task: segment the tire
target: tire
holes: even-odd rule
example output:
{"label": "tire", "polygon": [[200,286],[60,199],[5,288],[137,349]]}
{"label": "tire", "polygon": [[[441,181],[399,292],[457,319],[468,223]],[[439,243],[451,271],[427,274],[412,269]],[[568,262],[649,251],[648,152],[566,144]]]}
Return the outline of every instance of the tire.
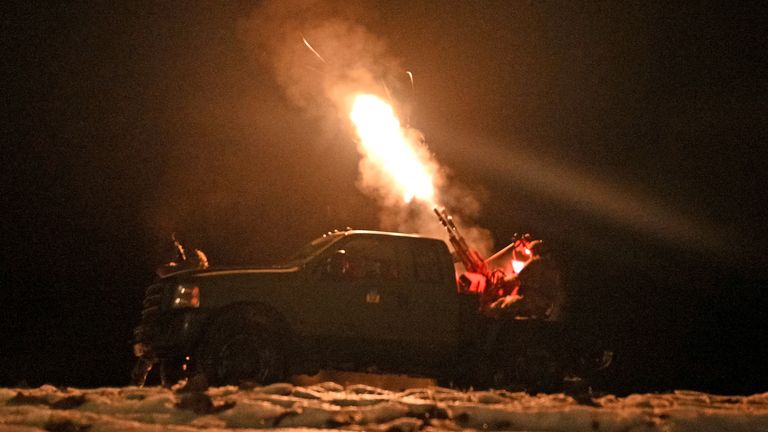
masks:
{"label": "tire", "polygon": [[563,373],[558,361],[547,353],[528,353],[509,359],[508,365],[499,364],[490,369],[490,376],[488,380],[490,387],[512,391],[524,391],[534,394],[540,392],[555,392],[562,391],[563,385]]}
{"label": "tire", "polygon": [[280,330],[278,324],[256,309],[246,306],[238,306],[217,317],[204,337],[198,350],[198,370],[206,376],[209,384],[214,386],[227,385],[238,385],[244,382],[251,382],[259,384],[267,384],[283,380],[287,369],[286,364],[284,332]]}

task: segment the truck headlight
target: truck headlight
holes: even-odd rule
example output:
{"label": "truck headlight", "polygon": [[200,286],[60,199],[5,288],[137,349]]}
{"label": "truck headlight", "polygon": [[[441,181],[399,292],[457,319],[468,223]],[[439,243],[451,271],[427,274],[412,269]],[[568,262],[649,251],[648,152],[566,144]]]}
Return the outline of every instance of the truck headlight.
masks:
{"label": "truck headlight", "polygon": [[200,290],[198,286],[189,284],[180,284],[175,287],[175,289],[171,305],[172,308],[178,308],[191,307],[196,308],[200,307]]}

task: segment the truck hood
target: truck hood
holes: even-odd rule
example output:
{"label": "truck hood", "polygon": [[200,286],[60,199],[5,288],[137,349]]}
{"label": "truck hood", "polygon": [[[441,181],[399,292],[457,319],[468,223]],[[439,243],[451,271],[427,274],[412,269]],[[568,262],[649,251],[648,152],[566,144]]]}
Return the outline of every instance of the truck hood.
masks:
{"label": "truck hood", "polygon": [[215,267],[204,270],[199,270],[195,272],[195,276],[203,278],[208,277],[217,277],[229,275],[263,274],[270,274],[293,273],[299,271],[299,267],[230,267],[232,268],[224,267]]}
{"label": "truck hood", "polygon": [[184,270],[168,274],[161,279],[165,280],[195,278],[219,277],[226,276],[246,275],[255,274],[284,274],[295,273],[299,271],[300,267],[296,266],[286,267],[264,267],[242,266],[235,267],[219,266],[203,269],[196,269]]}

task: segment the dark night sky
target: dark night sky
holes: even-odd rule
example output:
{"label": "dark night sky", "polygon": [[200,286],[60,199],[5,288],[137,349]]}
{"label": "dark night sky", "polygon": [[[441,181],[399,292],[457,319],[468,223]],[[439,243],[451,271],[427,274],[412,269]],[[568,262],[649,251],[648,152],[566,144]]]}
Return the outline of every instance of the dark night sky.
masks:
{"label": "dark night sky", "polygon": [[[616,378],[617,388],[648,390],[685,387],[732,393],[767,391],[766,349],[759,339],[765,334],[766,196],[765,144],[766,80],[760,73],[765,11],[711,2],[476,2],[390,1],[353,3],[349,16],[386,44],[388,52],[415,75],[415,89],[407,97],[412,125],[420,129],[438,160],[483,202],[477,222],[494,233],[499,248],[516,232],[530,231],[556,246],[574,293],[574,324],[606,335],[625,355]],[[129,334],[138,317],[143,287],[152,280],[154,266],[170,258],[167,239],[171,232],[206,251],[214,263],[271,262],[319,234],[335,227],[378,228],[376,203],[356,188],[358,154],[348,130],[289,101],[250,35],[244,30],[260,3],[241,1],[220,5],[215,2],[142,2],[24,6],[3,13],[3,97],[6,107],[2,159],[2,341],[0,345],[0,385],[49,382],[83,386],[126,383],[131,362]]]}

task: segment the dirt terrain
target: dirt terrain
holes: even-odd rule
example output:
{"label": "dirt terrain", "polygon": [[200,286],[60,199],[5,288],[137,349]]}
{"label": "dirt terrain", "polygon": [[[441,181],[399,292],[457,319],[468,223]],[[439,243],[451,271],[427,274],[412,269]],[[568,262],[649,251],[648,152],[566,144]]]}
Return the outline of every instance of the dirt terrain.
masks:
{"label": "dirt terrain", "polygon": [[575,398],[564,394],[545,394],[533,395],[503,391],[461,391],[429,385],[413,387],[399,391],[363,384],[342,385],[331,381],[302,385],[284,383],[261,387],[219,387],[198,391],[180,386],[174,389],[125,387],[88,389],[62,388],[47,385],[32,389],[0,388],[0,430],[17,432],[48,431],[211,431],[239,429],[416,431],[421,430],[592,431],[768,431],[768,393],[746,396],[721,396],[682,390],[665,394],[636,394],[621,398],[611,395]]}

